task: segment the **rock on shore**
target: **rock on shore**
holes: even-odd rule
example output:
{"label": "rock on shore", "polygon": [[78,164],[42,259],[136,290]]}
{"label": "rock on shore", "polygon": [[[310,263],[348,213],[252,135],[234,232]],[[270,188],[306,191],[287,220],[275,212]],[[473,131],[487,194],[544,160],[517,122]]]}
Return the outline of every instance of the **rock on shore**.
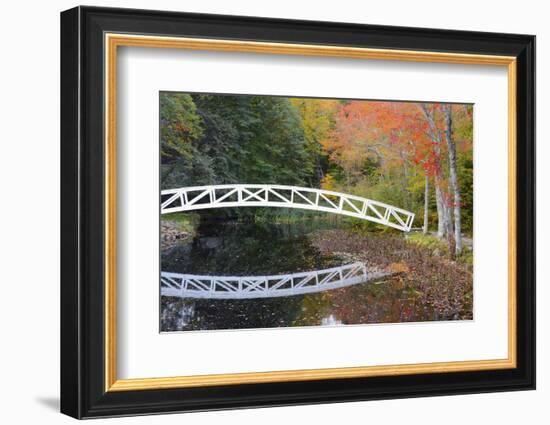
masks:
{"label": "rock on shore", "polygon": [[164,250],[170,248],[175,245],[191,237],[191,233],[183,231],[179,228],[178,224],[170,221],[161,221],[161,249]]}

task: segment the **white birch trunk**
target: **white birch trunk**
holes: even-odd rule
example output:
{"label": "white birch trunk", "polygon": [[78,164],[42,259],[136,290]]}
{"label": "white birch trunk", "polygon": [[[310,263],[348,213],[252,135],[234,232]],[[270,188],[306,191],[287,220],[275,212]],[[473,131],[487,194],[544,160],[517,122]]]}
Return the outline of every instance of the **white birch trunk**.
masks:
{"label": "white birch trunk", "polygon": [[449,168],[449,178],[450,190],[453,195],[454,219],[454,227],[456,251],[459,255],[462,249],[461,226],[461,197],[457,174],[456,146],[452,136],[452,109],[451,105],[444,105],[445,125],[445,136],[448,148]]}
{"label": "white birch trunk", "polygon": [[426,173],[425,179],[425,183],[424,204],[424,215],[423,230],[423,234],[427,234],[428,233],[429,219],[429,177]]}
{"label": "white birch trunk", "polygon": [[435,124],[433,112],[426,105],[422,104],[421,109],[429,125],[430,131],[430,136],[434,143],[434,147],[433,147],[436,164],[436,170],[434,178],[436,201],[438,220],[438,229],[437,234],[438,238],[443,238],[446,234],[447,227],[445,221],[446,217],[445,208],[445,202],[444,202],[441,184],[440,155],[440,142],[441,144],[439,133]]}
{"label": "white birch trunk", "polygon": [[456,255],[456,247],[453,229],[453,224],[448,203],[442,186],[443,178],[441,170],[441,135],[435,121],[434,111],[429,109],[425,104],[421,104],[421,108],[428,122],[430,130],[430,135],[434,143],[434,154],[436,162],[435,182],[438,211],[438,236],[441,237],[446,234],[448,245],[450,258],[454,259]]}
{"label": "white birch trunk", "polygon": [[438,219],[438,226],[437,237],[442,239],[445,235],[445,224],[444,203],[443,201],[440,187],[436,183],[435,185],[436,203]]}

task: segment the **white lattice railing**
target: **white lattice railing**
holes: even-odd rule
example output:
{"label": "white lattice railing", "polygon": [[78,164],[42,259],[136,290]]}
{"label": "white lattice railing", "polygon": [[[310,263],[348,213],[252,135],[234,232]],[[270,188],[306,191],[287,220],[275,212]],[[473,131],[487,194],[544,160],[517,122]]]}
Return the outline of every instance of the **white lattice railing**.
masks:
{"label": "white lattice railing", "polygon": [[161,191],[161,214],[215,208],[244,207],[271,207],[294,208],[327,212],[349,216],[371,221],[404,231],[410,231],[415,215],[408,211],[380,202],[353,195],[319,189],[280,185],[240,184],[233,185],[221,185],[186,187]]}

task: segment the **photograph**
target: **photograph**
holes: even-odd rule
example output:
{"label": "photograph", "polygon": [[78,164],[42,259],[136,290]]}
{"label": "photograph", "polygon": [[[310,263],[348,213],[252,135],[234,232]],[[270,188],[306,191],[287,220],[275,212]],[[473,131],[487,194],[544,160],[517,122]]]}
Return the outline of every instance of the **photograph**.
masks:
{"label": "photograph", "polygon": [[280,96],[160,91],[159,95],[160,205],[160,332],[169,332],[358,325],[413,322],[473,320],[473,163],[473,104],[434,102]]}

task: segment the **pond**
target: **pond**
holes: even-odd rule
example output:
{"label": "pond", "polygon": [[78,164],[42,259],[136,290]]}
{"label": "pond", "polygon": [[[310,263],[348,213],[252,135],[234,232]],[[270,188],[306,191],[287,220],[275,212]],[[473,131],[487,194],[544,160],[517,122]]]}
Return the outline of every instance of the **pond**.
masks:
{"label": "pond", "polygon": [[[348,286],[316,292],[296,295],[242,299],[227,299],[161,296],[161,309],[160,326],[162,332],[306,326],[321,326],[436,320],[433,310],[417,302],[417,292],[405,285],[398,274],[382,276],[378,273],[377,278],[368,278]],[[333,268],[353,263],[345,254],[323,254],[311,243],[311,235],[319,230],[341,227],[341,221],[332,219],[310,219],[279,224],[275,223],[226,221],[201,221],[194,238],[189,241],[183,241],[162,252],[161,265],[163,272],[199,275],[234,276],[256,276],[293,274]]]}

